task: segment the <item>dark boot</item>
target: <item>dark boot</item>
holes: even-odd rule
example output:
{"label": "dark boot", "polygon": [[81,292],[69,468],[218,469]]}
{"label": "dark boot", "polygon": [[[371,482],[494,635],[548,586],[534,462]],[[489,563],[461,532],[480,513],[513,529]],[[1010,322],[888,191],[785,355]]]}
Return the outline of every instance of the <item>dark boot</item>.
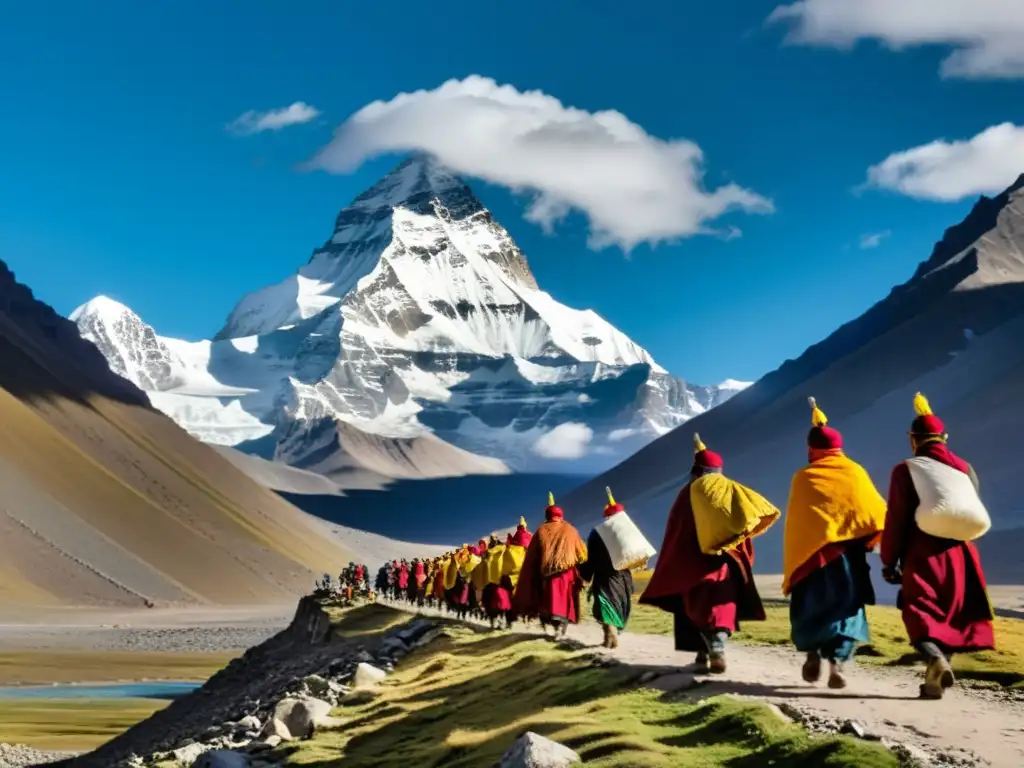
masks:
{"label": "dark boot", "polygon": [[842,662],[836,661],[830,661],[830,672],[828,682],[828,688],[836,690],[841,689],[845,689],[847,685],[847,681],[843,672],[843,666]]}
{"label": "dark boot", "polygon": [[709,672],[712,674],[724,674],[727,670],[727,666],[725,652],[712,652],[709,656]]}
{"label": "dark boot", "polygon": [[816,652],[809,652],[805,661],[802,667],[802,676],[804,681],[810,683],[815,683],[820,680],[822,672],[822,660],[820,655]]}

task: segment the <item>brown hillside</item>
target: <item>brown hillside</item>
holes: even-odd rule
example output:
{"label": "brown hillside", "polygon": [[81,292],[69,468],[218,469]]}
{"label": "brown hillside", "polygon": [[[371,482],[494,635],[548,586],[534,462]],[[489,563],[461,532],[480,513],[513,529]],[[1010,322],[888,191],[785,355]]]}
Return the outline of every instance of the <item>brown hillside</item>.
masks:
{"label": "brown hillside", "polygon": [[217,452],[195,440],[166,417],[152,409],[141,390],[112,373],[96,347],[80,338],[75,326],[33,297],[0,261],[0,557],[0,603],[107,604],[177,603],[181,602],[235,604],[288,602],[294,594],[310,588],[314,573],[335,572],[349,559],[306,515],[256,483]]}

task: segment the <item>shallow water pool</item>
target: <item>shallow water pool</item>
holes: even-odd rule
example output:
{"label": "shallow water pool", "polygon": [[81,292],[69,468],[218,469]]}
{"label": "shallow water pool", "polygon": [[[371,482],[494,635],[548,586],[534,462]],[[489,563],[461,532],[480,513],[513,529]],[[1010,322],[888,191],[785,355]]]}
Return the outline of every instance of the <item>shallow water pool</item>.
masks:
{"label": "shallow water pool", "polygon": [[195,682],[136,682],[92,685],[60,685],[0,688],[0,699],[21,698],[74,699],[82,698],[101,699],[137,698],[170,700],[186,695],[203,684]]}

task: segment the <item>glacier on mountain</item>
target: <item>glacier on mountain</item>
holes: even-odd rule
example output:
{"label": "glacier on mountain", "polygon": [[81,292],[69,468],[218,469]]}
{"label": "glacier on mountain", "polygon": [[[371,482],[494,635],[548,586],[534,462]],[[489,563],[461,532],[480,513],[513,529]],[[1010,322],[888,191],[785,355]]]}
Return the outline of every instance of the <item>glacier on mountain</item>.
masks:
{"label": "glacier on mountain", "polygon": [[[372,435],[402,440],[433,435],[464,451],[501,460],[518,471],[570,464],[582,470],[609,466],[645,443],[726,400],[748,384],[729,380],[717,386],[694,386],[667,373],[649,353],[594,312],[566,307],[539,288],[523,253],[462,181],[428,159],[417,157],[403,163],[338,214],[333,235],[291,278],[244,296],[211,341],[187,342],[159,336],[127,307],[100,296],[73,313],[82,335],[97,344],[114,370],[148,392],[151,402],[204,442],[247,448],[302,467],[316,462],[339,438],[338,422]],[[552,447],[551,430],[571,424],[577,444],[563,451]]]}

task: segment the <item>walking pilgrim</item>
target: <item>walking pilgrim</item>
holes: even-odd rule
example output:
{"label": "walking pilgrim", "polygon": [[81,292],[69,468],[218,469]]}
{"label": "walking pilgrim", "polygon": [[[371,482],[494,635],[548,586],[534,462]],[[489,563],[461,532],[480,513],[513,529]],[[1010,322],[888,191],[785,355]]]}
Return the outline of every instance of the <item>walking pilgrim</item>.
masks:
{"label": "walking pilgrim", "polygon": [[694,434],[695,451],[689,481],[680,491],[671,509],[655,572],[640,601],[674,614],[675,650],[696,652],[695,664],[703,670],[718,674],[726,671],[726,645],[731,634],[738,630],[741,621],[764,621],[766,615],[753,578],[754,548],[752,539],[766,530],[779,518],[780,512],[761,495],[724,476],[722,457],[705,446],[698,435]]}
{"label": "walking pilgrim", "polygon": [[813,397],[809,399],[812,426],[807,436],[808,463],[796,472],[792,480],[784,528],[784,570],[783,593],[790,597],[791,637],[797,649],[808,654],[801,673],[805,681],[814,683],[821,679],[823,658],[829,662],[828,688],[838,689],[847,687],[842,665],[853,657],[857,643],[870,642],[865,606],[876,602],[866,555],[879,544],[886,517],[886,504],[865,469],[844,454],[842,434],[831,426]]}
{"label": "walking pilgrim", "polygon": [[938,699],[956,682],[950,662],[954,653],[994,649],[993,615],[980,557],[973,542],[991,528],[990,517],[979,496],[980,482],[972,467],[949,448],[946,427],[920,392],[914,397],[915,416],[908,435],[913,457],[894,466],[891,475],[886,523],[881,548],[884,579],[901,587],[898,603],[910,640],[928,662],[920,694],[924,699]]}
{"label": "walking pilgrim", "polygon": [[483,604],[484,612],[492,628],[496,628],[499,619],[504,618],[507,626],[512,625],[508,618],[511,607],[511,594],[502,585],[502,572],[507,545],[499,540],[498,536],[492,534],[488,543],[488,550],[480,567],[484,569],[486,576],[486,583],[483,594]]}
{"label": "walking pilgrim", "polygon": [[[502,561],[502,574],[500,586],[504,593],[507,593],[508,607],[506,614],[506,620],[509,628],[518,617],[514,607],[513,596],[516,592],[520,574],[526,555],[527,550],[532,540],[533,534],[529,531],[525,517],[521,516],[516,531],[506,539],[506,548]],[[523,617],[527,623],[530,617]],[[499,600],[505,601],[502,596]]]}
{"label": "walking pilgrim", "polygon": [[624,630],[629,618],[633,591],[632,570],[645,567],[648,560],[656,551],[627,514],[623,505],[615,501],[610,488],[606,488],[608,503],[604,510],[604,521],[593,529],[587,540],[588,559],[578,568],[583,581],[592,582],[590,592],[593,599],[593,615],[604,630],[604,648],[618,648],[618,633]]}
{"label": "walking pilgrim", "polygon": [[556,505],[553,495],[549,491],[544,523],[538,527],[526,552],[513,601],[513,608],[517,614],[527,618],[537,616],[545,628],[552,626],[556,635],[566,635],[569,624],[578,624],[580,614],[579,597],[582,585],[578,567],[587,560],[587,548],[576,528],[565,520],[563,510]]}

